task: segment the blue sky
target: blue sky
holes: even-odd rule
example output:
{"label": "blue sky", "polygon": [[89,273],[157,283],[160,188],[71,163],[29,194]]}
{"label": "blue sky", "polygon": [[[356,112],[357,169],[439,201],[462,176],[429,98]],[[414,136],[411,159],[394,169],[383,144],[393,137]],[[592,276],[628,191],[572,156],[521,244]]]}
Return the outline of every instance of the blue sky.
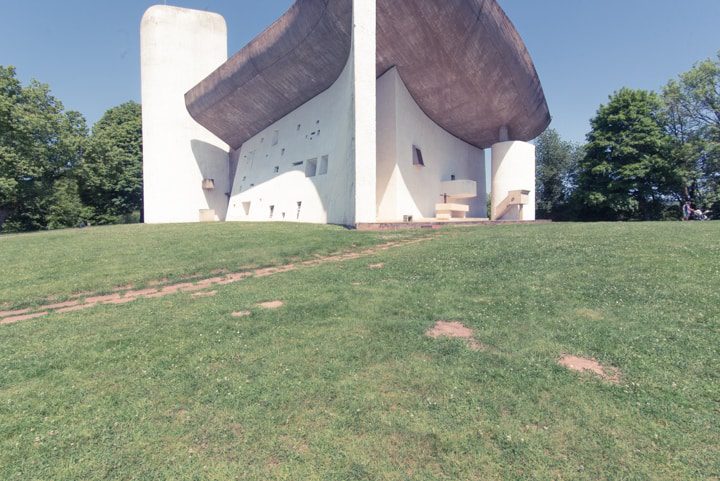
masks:
{"label": "blue sky", "polygon": [[[697,61],[713,56],[720,50],[720,0],[499,0],[515,24],[531,52],[542,81],[554,119],[553,125],[567,140],[582,141],[589,128],[589,120],[612,92],[624,86],[657,90],[670,79],[687,70]],[[15,65],[23,82],[35,78],[50,85],[54,93],[68,108],[81,111],[91,124],[108,108],[128,100],[140,100],[139,55],[139,23],[144,10],[156,2],[139,0],[0,0],[0,65]],[[293,0],[175,0],[167,3],[187,7],[215,11],[225,16],[229,27],[229,50],[233,54],[286,10]]]}

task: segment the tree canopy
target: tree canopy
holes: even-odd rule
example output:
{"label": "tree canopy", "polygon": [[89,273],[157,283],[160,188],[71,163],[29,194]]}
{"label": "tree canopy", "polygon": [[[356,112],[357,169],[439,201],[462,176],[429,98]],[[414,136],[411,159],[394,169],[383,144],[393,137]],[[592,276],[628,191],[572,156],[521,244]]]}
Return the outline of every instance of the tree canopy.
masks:
{"label": "tree canopy", "polygon": [[62,103],[52,95],[49,86],[34,80],[24,87],[18,79],[14,68],[0,66],[0,231],[23,231],[74,226],[80,223],[106,223],[122,221],[134,212],[141,210],[142,197],[142,158],[140,105],[130,102],[109,110],[89,134],[84,117],[78,112],[65,110]]}
{"label": "tree canopy", "polygon": [[550,129],[545,131],[536,141],[536,151],[537,169],[536,176],[537,214],[538,218],[557,220],[569,219],[572,214],[570,210],[570,199],[577,182],[577,165],[582,149],[578,146],[563,140],[555,129]]}
{"label": "tree canopy", "polygon": [[583,218],[591,220],[658,220],[662,218],[667,198],[678,192],[682,185],[682,171],[671,157],[671,137],[665,132],[663,103],[658,95],[652,92],[624,88],[612,95],[606,105],[602,105],[592,121],[584,156],[579,165],[580,170],[576,195],[579,201]]}

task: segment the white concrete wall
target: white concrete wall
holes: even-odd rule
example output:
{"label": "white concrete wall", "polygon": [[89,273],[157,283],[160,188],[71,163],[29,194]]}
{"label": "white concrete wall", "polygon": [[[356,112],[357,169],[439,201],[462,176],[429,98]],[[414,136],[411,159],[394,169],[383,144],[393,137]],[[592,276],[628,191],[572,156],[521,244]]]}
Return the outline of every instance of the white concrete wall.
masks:
{"label": "white concrete wall", "polygon": [[[478,197],[455,202],[470,205],[469,217],[480,218],[486,217],[485,152],[453,136],[432,121],[418,106],[406,88],[396,69],[393,68],[377,80],[377,110],[378,114],[377,139],[377,178],[378,222],[393,222],[402,221],[404,216],[411,215],[414,220],[435,218],[435,205],[442,202],[442,182],[450,180],[453,174],[457,180],[472,180],[477,182]],[[425,163],[424,167],[413,165],[413,145],[421,149]]]}
{"label": "white concrete wall", "polygon": [[[511,220],[534,221],[536,208],[535,203],[536,197],[535,184],[536,154],[534,145],[526,142],[515,141],[497,143],[492,146],[492,204],[493,220]],[[529,203],[521,209],[517,207],[512,207],[504,213],[499,212],[499,207],[507,197],[509,192],[517,190],[530,190]]]}
{"label": "white concrete wall", "polygon": [[353,45],[351,57],[353,62],[354,133],[355,153],[355,223],[376,223],[377,208],[376,191],[376,142],[377,128],[376,105],[376,26],[377,22],[376,11],[376,0],[353,0]]}
{"label": "white concrete wall", "polygon": [[[232,221],[283,221],[355,225],[355,203],[353,187],[355,174],[354,159],[353,61],[351,57],[341,76],[330,88],[250,139],[240,148],[238,166],[233,185],[227,220]],[[316,159],[319,167],[323,156],[328,156],[328,169],[326,174],[306,177],[308,159]],[[297,202],[302,202],[299,217]],[[272,219],[270,215],[270,206],[274,206]],[[277,131],[277,144],[273,142]],[[247,202],[251,208],[246,212]]]}
{"label": "white concrete wall", "polygon": [[[184,94],[227,60],[227,28],[224,19],[218,14],[166,6],[154,6],[146,11],[141,24],[141,56],[144,168],[144,197],[145,223],[199,222],[201,210],[214,209],[217,221],[225,218],[229,188],[228,157],[228,146],[192,119],[186,109]],[[202,189],[203,178],[215,179],[215,190],[206,192]]]}

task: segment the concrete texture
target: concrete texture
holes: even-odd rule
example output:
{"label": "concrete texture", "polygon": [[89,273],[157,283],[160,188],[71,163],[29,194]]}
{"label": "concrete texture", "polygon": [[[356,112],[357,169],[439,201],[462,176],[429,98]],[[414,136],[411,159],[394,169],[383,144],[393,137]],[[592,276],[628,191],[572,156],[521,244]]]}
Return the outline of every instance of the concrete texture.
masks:
{"label": "concrete texture", "polygon": [[[436,217],[436,204],[443,202],[446,191],[447,184],[454,176],[457,181],[465,181],[475,187],[475,195],[461,199],[453,199],[470,207],[469,217],[486,217],[485,160],[484,151],[461,140],[447,132],[430,119],[416,103],[401,79],[397,69],[392,69],[378,79],[377,96],[378,138],[377,147],[377,193],[379,222],[398,222],[409,216],[415,220],[430,219]],[[425,166],[413,165],[413,151],[420,148],[425,162]]]}
{"label": "concrete texture", "polygon": [[[492,209],[492,220],[527,221],[534,221],[536,212],[535,175],[536,161],[534,144],[516,141],[514,142],[502,142],[492,146]],[[512,191],[529,190],[527,205],[520,205],[508,203],[507,198]]]}
{"label": "concrete texture", "polygon": [[[536,71],[520,36],[495,0],[377,0],[376,77],[395,66],[417,104],[438,125],[455,136],[479,148],[486,148],[501,140],[530,140],[538,135],[549,125],[550,115]],[[345,66],[351,53],[353,13],[374,8],[376,0],[298,0],[281,18],[212,74],[187,93],[186,102],[192,117],[236,149],[253,136],[333,85]]]}
{"label": "concrete texture", "polygon": [[[227,203],[226,194],[229,190],[228,171],[228,146],[205,128],[193,120],[188,113],[184,101],[184,93],[227,60],[227,29],[224,19],[217,14],[166,6],[154,6],[147,10],[141,22],[141,55],[144,179],[144,211],[146,223],[167,223],[224,220]],[[204,179],[214,179],[214,189],[203,189]]]}

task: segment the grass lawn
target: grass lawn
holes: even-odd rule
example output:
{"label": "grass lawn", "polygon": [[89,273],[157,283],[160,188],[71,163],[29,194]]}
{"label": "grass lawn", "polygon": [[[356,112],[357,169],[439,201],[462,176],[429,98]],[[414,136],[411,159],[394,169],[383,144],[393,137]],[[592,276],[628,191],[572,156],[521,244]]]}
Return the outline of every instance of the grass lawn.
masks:
{"label": "grass lawn", "polygon": [[254,224],[218,223],[213,224],[155,225],[129,225],[0,236],[0,261],[4,274],[0,278],[0,307],[21,307],[44,300],[50,296],[63,298],[71,294],[86,291],[106,291],[127,284],[143,287],[149,282],[164,279],[171,281],[194,275],[206,275],[213,270],[222,269],[234,272],[286,263],[356,247],[368,246],[394,239],[422,235],[418,232],[378,233],[356,232],[333,226],[312,226],[301,224]]}
{"label": "grass lawn", "polygon": [[[332,263],[218,287],[216,297],[194,298],[185,293],[0,326],[0,480],[482,480],[509,479],[568,480],[719,480],[720,474],[720,223],[655,223],[651,224],[566,224],[449,229],[431,233],[431,239],[341,263]],[[105,250],[86,265],[64,261],[52,280],[41,274],[70,249],[79,255],[94,247],[90,236],[111,236],[114,228],[0,238],[0,256],[25,267],[4,272],[0,292],[11,303],[94,286],[104,287],[154,278],[265,263],[376,242],[382,237],[319,227],[251,226],[241,232],[229,224],[205,234],[194,226],[177,226],[169,230],[137,226],[124,244],[138,259],[124,261],[124,251]],[[618,385],[556,365],[563,353],[591,357],[622,372]],[[463,322],[487,348],[476,352],[459,340],[427,338],[426,332],[438,319]],[[301,239],[317,240],[316,249],[288,250]],[[261,309],[258,302],[280,300],[286,305],[276,310]],[[238,310],[251,310],[250,317],[232,317]]]}

